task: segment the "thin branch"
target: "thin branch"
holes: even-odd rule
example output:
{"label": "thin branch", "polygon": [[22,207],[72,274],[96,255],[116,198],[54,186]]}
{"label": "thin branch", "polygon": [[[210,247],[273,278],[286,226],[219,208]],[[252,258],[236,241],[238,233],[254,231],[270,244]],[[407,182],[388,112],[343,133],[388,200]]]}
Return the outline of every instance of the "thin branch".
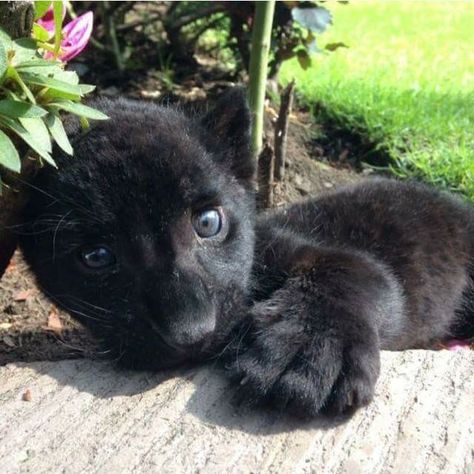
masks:
{"label": "thin branch", "polygon": [[124,71],[124,63],[122,53],[118,41],[116,33],[115,20],[115,16],[110,10],[110,5],[109,1],[103,1],[100,5],[102,9],[102,18],[106,30],[106,34],[110,44],[111,50],[115,59],[116,65],[119,71],[122,72]]}
{"label": "thin branch", "polygon": [[201,27],[195,34],[189,42],[192,44],[194,44],[205,31],[212,28],[219,23],[222,19],[222,17],[218,17],[206,24]]}
{"label": "thin branch", "polygon": [[116,29],[117,32],[125,32],[130,30],[136,27],[142,26],[146,26],[160,19],[164,15],[160,14],[153,15],[147,18],[142,19],[134,21],[130,23],[122,24],[117,26]]}
{"label": "thin branch", "polygon": [[293,79],[281,94],[280,98],[281,98],[278,118],[275,127],[274,146],[275,144],[275,180],[280,181],[284,178],[286,155],[286,150],[289,116],[291,112],[293,101],[293,94],[295,83]]}
{"label": "thin branch", "polygon": [[213,4],[212,6],[206,7],[191,13],[187,15],[183,15],[174,22],[172,18],[167,22],[170,28],[178,30],[187,25],[195,21],[204,17],[209,16],[215,13],[220,12],[225,10],[225,6],[220,4]]}
{"label": "thin branch", "polygon": [[272,147],[267,142],[263,148],[263,149],[258,158],[258,195],[257,200],[259,209],[263,209],[268,208],[273,206],[273,191],[274,159],[274,155]]}

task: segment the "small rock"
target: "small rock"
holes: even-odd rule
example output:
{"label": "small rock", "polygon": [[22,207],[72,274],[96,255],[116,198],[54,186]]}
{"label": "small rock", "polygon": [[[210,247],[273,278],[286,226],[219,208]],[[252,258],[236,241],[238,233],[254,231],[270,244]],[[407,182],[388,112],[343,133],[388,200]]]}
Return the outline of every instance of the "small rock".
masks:
{"label": "small rock", "polygon": [[50,313],[48,318],[48,322],[47,329],[59,334],[63,331],[63,325],[61,321],[58,313],[57,310],[53,309]]}
{"label": "small rock", "polygon": [[141,97],[148,99],[156,99],[160,97],[161,95],[161,91],[156,90],[154,91],[141,90],[140,93]]}
{"label": "small rock", "polygon": [[22,400],[25,401],[30,402],[32,399],[32,395],[30,389],[26,389],[26,390],[22,395]]}
{"label": "small rock", "polygon": [[13,339],[8,335],[6,335],[2,337],[2,341],[4,342],[6,346],[13,348],[16,346],[16,345]]}
{"label": "small rock", "polygon": [[22,302],[26,301],[29,299],[30,299],[34,292],[32,289],[26,289],[28,290],[23,290],[16,292],[13,298],[15,301]]}

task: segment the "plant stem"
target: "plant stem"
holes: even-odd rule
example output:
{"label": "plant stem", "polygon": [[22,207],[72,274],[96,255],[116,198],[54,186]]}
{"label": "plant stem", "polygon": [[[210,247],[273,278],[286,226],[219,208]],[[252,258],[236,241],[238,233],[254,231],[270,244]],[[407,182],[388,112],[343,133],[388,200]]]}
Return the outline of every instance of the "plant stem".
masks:
{"label": "plant stem", "polygon": [[54,29],[54,58],[57,59],[59,55],[61,49],[62,31],[62,10],[63,6],[62,1],[54,1],[53,4]]}
{"label": "plant stem", "polygon": [[117,68],[119,72],[123,72],[125,68],[122,53],[120,49],[119,43],[117,38],[114,14],[111,10],[109,1],[104,1],[101,3],[102,9],[102,18],[105,27],[111,50],[113,54]]}
{"label": "plant stem", "polygon": [[275,0],[261,1],[256,2],[256,10],[252,34],[250,65],[249,101],[253,119],[251,147],[255,157],[257,157],[262,145],[263,126],[264,116],[264,105],[267,76],[268,62],[268,55],[270,47],[272,25],[275,6]]}

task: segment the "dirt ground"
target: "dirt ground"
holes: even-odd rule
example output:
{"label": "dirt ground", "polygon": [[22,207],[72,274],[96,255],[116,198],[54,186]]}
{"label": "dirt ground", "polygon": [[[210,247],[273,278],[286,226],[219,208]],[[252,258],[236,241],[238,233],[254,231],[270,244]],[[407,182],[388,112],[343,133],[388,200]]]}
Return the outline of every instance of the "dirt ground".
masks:
{"label": "dirt ground", "polygon": [[[55,307],[40,291],[18,251],[0,282],[0,365],[16,361],[55,360],[74,358],[82,356],[93,356],[95,346],[93,341],[82,327],[71,319],[69,315]],[[286,180],[275,185],[274,194],[274,204],[278,206],[334,189],[339,185],[359,179],[360,175],[348,170],[334,168],[326,164],[311,159],[313,143],[311,136],[311,122],[303,113],[291,118],[288,137]],[[267,128],[268,135],[272,134],[270,119]],[[272,116],[271,109],[267,115]]]}

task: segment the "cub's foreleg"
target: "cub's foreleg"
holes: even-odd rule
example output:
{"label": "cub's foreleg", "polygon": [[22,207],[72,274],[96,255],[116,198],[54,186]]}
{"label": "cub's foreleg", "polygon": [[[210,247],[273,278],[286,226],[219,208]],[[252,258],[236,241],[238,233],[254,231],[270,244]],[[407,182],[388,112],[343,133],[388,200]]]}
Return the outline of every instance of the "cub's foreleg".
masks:
{"label": "cub's foreleg", "polygon": [[379,353],[381,344],[386,345],[403,330],[403,301],[401,289],[389,269],[366,254],[326,247],[320,247],[300,241],[293,236],[287,238],[279,235],[265,248],[260,249],[260,260],[257,264],[256,275],[260,283],[257,294],[262,299],[253,306],[245,323],[241,326],[227,352],[228,362],[227,366],[232,378],[240,384],[240,396],[252,403],[268,403],[303,417],[314,416],[322,410],[339,413],[347,413],[370,402],[379,372]]}

